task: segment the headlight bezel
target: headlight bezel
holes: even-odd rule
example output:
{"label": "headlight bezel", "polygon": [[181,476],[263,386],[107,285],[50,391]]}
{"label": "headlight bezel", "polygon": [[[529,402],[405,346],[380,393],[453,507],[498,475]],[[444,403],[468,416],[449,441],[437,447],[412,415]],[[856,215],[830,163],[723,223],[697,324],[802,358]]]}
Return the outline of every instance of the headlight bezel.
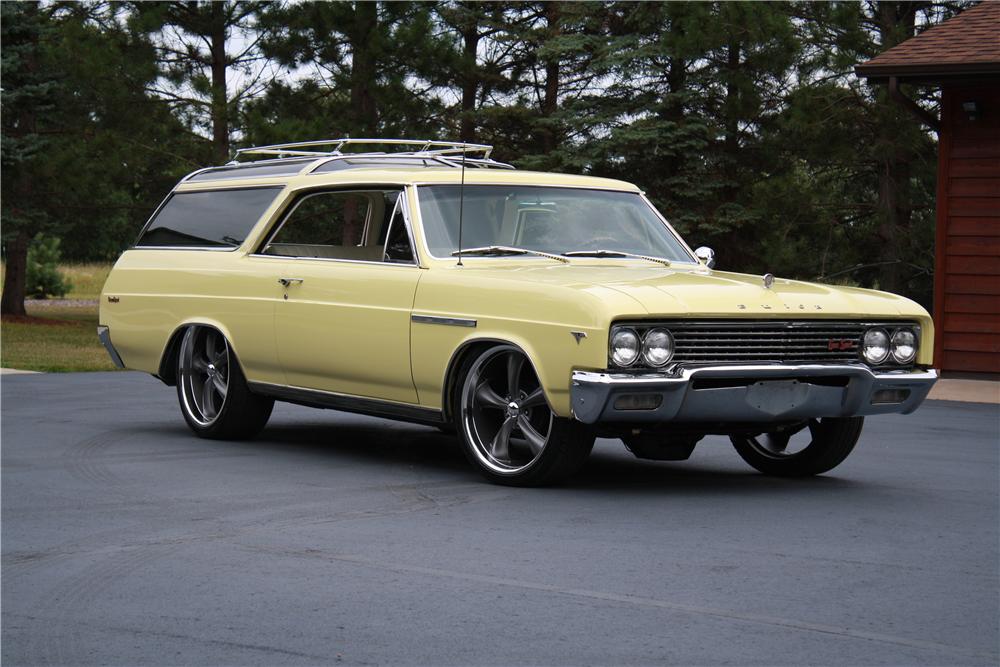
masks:
{"label": "headlight bezel", "polygon": [[[884,365],[886,361],[891,358],[891,337],[888,331],[883,327],[871,327],[864,332],[861,338],[860,355],[863,361],[872,366],[877,366]],[[870,358],[866,351],[869,346],[868,338],[872,335],[881,335],[884,340],[884,353],[876,359]]]}
{"label": "headlight bezel", "polygon": [[[858,353],[861,361],[874,368],[897,367],[909,367],[915,365],[920,350],[921,334],[921,326],[908,324],[900,326],[895,326],[889,323],[870,326],[862,335]],[[865,353],[868,335],[874,332],[880,332],[886,336],[886,354],[877,362],[870,360]],[[897,336],[908,333],[912,338],[912,354],[905,357],[898,354],[896,348],[901,346],[897,341]]]}
{"label": "headlight bezel", "polygon": [[[890,355],[894,362],[900,365],[908,365],[914,363],[919,351],[919,336],[917,332],[910,328],[904,327],[895,329],[890,337]],[[910,355],[903,357],[897,354],[897,348],[904,345],[897,342],[897,336],[902,335],[912,336],[912,344],[908,345],[913,349]]]}
{"label": "headlight bezel", "polygon": [[[646,364],[652,368],[661,368],[670,362],[674,355],[675,344],[673,335],[669,329],[662,327],[654,327],[645,332],[642,337],[641,344],[641,358]],[[666,347],[669,351],[666,357],[663,361],[658,363],[651,360],[648,353],[650,349],[650,338],[654,335],[664,334],[666,336],[668,343]]]}
{"label": "headlight bezel", "polygon": [[[632,368],[642,356],[642,338],[634,328],[625,326],[612,328],[609,340],[608,356],[611,363],[618,368]],[[630,334],[634,337],[636,342],[635,349],[635,355],[629,362],[623,363],[617,360],[615,354],[616,346],[615,341],[617,337],[623,334]]]}

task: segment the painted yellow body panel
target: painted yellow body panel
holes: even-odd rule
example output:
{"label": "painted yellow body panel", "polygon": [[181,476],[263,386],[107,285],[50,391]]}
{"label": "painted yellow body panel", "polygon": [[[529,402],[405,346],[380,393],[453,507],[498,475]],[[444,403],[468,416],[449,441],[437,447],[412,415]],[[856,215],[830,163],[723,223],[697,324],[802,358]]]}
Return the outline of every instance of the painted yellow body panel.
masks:
{"label": "painted yellow body panel", "polygon": [[[933,346],[933,324],[926,310],[908,299],[881,292],[778,279],[766,290],[760,277],[715,271],[694,263],[665,266],[638,259],[574,258],[567,264],[537,257],[465,258],[463,267],[451,259],[435,259],[427,253],[414,186],[423,183],[458,183],[457,169],[357,169],[313,175],[180,184],[176,191],[272,185],[285,187],[240,248],[230,251],[132,249],[124,253],[109,276],[101,300],[100,323],[109,327],[113,343],[127,366],[156,374],[171,336],[187,323],[212,324],[227,336],[250,381],[308,388],[440,409],[449,366],[462,346],[479,341],[509,341],[524,350],[532,362],[555,414],[570,416],[569,389],[571,370],[606,368],[609,329],[613,321],[634,318],[861,319],[920,321],[922,333],[918,364],[929,367]],[[419,266],[255,256],[254,251],[295,194],[324,187],[405,185]],[[639,192],[634,185],[606,179],[517,171],[469,169],[465,183],[553,185]],[[410,321],[411,314],[474,319],[476,327],[447,326]],[[280,277],[304,278],[304,283],[286,288],[277,283]]]}

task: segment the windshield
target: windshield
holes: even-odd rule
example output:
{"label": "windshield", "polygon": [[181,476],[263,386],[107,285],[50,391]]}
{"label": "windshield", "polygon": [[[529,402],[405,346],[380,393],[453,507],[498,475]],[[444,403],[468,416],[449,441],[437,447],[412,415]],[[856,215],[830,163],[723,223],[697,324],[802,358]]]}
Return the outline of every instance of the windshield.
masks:
{"label": "windshield", "polygon": [[[696,263],[652,208],[638,193],[553,187],[486,185],[467,185],[464,192],[462,245],[464,249],[500,246],[528,249],[555,254],[592,250],[617,251],[658,257],[678,262]],[[425,234],[431,255],[448,259],[458,248],[459,206],[461,185],[433,185],[419,187],[420,210]]]}

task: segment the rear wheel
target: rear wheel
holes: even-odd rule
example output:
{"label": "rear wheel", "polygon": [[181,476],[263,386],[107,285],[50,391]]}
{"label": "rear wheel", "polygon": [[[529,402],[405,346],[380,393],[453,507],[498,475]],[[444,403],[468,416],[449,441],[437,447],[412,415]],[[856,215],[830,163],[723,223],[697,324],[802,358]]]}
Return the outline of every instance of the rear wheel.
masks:
{"label": "rear wheel", "polygon": [[274,400],[251,393],[239,364],[224,335],[212,327],[192,326],[184,333],[178,357],[177,382],[178,397],[182,413],[189,427],[200,437],[219,439],[241,439],[253,437],[263,429],[273,409]]}
{"label": "rear wheel", "polygon": [[581,468],[594,445],[595,433],[577,421],[556,417],[548,405],[542,388],[535,373],[523,352],[511,345],[496,345],[468,362],[458,402],[459,429],[467,459],[491,481],[505,485],[528,486],[548,484],[567,478]]}
{"label": "rear wheel", "polygon": [[744,460],[759,471],[768,475],[790,477],[822,474],[834,468],[846,459],[858,441],[863,425],[863,417],[811,419],[786,429],[753,435],[735,435],[730,438],[737,451]]}

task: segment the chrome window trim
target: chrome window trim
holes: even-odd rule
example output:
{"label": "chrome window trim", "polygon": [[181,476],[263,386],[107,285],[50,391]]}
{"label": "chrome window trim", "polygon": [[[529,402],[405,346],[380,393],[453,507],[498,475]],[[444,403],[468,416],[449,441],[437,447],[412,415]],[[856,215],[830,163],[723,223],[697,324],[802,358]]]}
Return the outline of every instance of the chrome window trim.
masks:
{"label": "chrome window trim", "polygon": [[[394,262],[332,258],[269,255],[259,251],[264,248],[277,233],[301,202],[314,195],[342,192],[371,192],[379,189],[370,187],[360,189],[355,186],[344,186],[348,189],[332,188],[312,191],[308,192],[290,209],[281,214],[281,218],[273,230],[263,235],[264,241],[257,244],[258,251],[246,254],[250,257],[254,257],[287,261],[313,261],[405,267],[420,267],[417,255],[417,248],[414,238],[406,194],[407,184],[388,184],[390,189],[400,188],[393,214],[398,206],[402,206],[404,222],[413,252],[413,262]],[[290,195],[295,198],[298,194],[294,192]]]}
{"label": "chrome window trim", "polygon": [[391,262],[364,260],[359,260],[327,258],[266,255],[251,253],[246,256],[248,257],[269,260],[300,261],[309,261],[352,264],[362,264],[374,266],[389,266],[403,268],[420,268],[415,264],[400,262]]}
{"label": "chrome window trim", "polygon": [[[383,263],[394,264],[417,264],[416,249],[411,229],[406,220],[406,191],[404,187],[397,196],[396,202],[389,219],[389,223],[386,233],[386,239],[383,245]],[[389,261],[384,259],[387,255],[388,246],[398,210],[401,214],[403,219],[403,224],[410,244],[411,254],[411,259],[409,262],[405,261]]]}
{"label": "chrome window trim", "polygon": [[240,246],[223,246],[219,247],[205,246],[134,246],[128,250],[159,250],[182,251],[215,252],[234,252],[239,250]]}
{"label": "chrome window trim", "polygon": [[[690,265],[695,268],[701,265],[691,249],[666,219],[646,197],[641,190],[632,190],[610,187],[571,185],[545,185],[517,184],[498,182],[476,182],[466,184],[472,186],[505,186],[551,188],[560,188],[636,194],[652,210],[656,217],[666,228],[669,234],[679,242],[681,246],[689,255],[692,261],[670,260],[686,267]],[[423,181],[415,181],[410,184],[414,187],[414,196],[416,200],[422,231],[423,242],[422,249],[429,258],[441,261],[455,260],[455,256],[445,257],[440,257],[432,253],[426,240],[426,233],[423,226],[420,197],[420,188],[425,186],[444,185],[459,185],[451,182]],[[497,256],[481,257],[462,255],[462,261],[471,260],[496,260]],[[537,261],[546,258],[517,255],[513,255],[508,258],[523,260],[533,260]],[[619,260],[623,258],[609,258]]]}

